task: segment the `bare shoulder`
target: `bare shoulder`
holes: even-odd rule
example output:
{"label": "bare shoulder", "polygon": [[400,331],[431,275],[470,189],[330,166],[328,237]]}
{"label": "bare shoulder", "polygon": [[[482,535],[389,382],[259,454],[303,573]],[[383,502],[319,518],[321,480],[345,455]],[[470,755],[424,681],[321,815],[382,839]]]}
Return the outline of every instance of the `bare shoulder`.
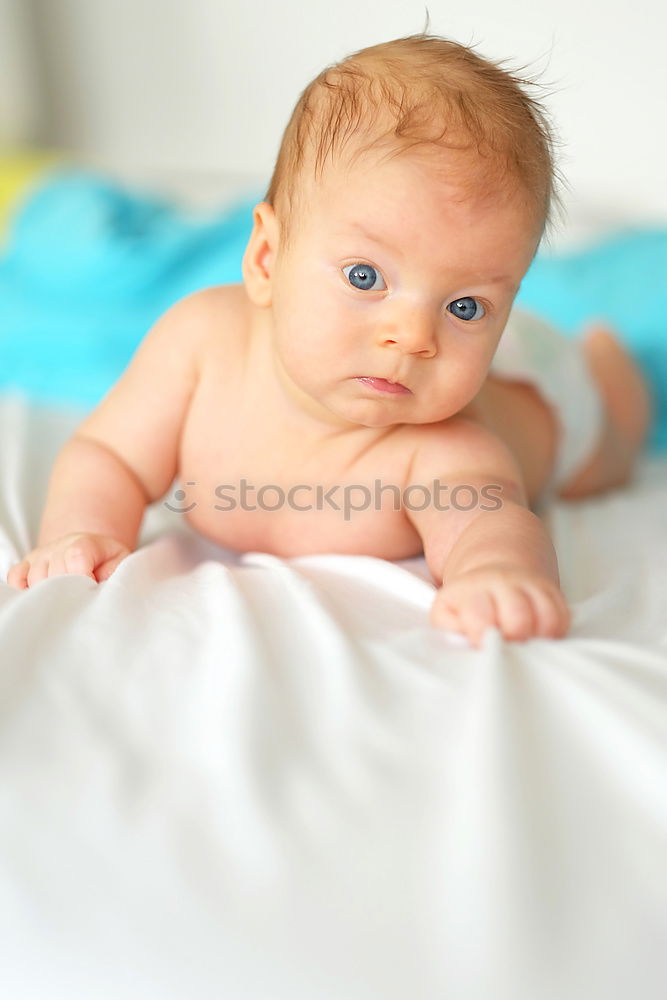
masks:
{"label": "bare shoulder", "polygon": [[125,370],[103,399],[78,428],[77,437],[93,440],[115,454],[141,484],[150,502],[163,495],[176,473],[180,436],[204,370],[202,362],[217,331],[227,329],[235,312],[232,293],[217,287],[198,291],[177,301],[160,316],[143,338]]}
{"label": "bare shoulder", "polygon": [[199,364],[208,359],[212,352],[228,352],[238,349],[244,338],[248,323],[248,300],[243,284],[232,284],[207,287],[191,294],[176,304],[180,311],[180,318],[187,327],[187,331],[194,341],[194,346]]}
{"label": "bare shoulder", "polygon": [[521,471],[513,454],[504,442],[490,429],[472,416],[459,414],[437,424],[421,425],[411,429],[412,455],[408,479],[412,483],[425,483],[436,479],[475,485],[484,484],[492,481],[511,491],[521,503],[525,498],[525,494]]}
{"label": "bare shoulder", "polygon": [[247,308],[248,299],[243,283],[235,284],[217,285],[204,288],[188,295],[181,302],[189,304],[190,308],[196,309],[213,320],[222,315],[229,317],[235,314],[244,312]]}

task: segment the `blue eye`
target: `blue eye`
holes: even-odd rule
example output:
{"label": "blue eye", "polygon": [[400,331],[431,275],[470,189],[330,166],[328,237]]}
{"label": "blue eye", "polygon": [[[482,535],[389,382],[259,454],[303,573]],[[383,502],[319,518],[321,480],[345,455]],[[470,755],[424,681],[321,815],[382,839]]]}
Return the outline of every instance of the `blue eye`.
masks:
{"label": "blue eye", "polygon": [[[463,320],[480,320],[486,313],[482,303],[471,297],[465,297],[448,304],[447,309],[454,315]],[[481,312],[476,311],[481,309]]]}
{"label": "blue eye", "polygon": [[[385,290],[386,286],[378,271],[369,265],[358,263],[343,268],[343,273],[350,272],[345,275],[352,285],[356,288],[363,290]],[[376,278],[382,282],[382,286],[375,286]]]}

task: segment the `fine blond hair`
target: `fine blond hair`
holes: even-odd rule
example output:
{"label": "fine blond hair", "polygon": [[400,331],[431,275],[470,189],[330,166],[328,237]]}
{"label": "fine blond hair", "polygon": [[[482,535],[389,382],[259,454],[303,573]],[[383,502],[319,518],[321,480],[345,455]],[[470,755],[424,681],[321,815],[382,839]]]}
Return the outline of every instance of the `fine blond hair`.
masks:
{"label": "fine blond hair", "polygon": [[457,179],[480,194],[522,190],[534,211],[539,234],[551,225],[555,206],[561,207],[554,159],[555,135],[542,103],[528,94],[528,87],[539,85],[502,68],[501,64],[480,56],[472,48],[443,37],[422,33],[361,49],[320,72],[300,94],[284,133],[265,200],[274,207],[280,223],[283,241],[288,244],[298,212],[305,206],[305,188],[321,179],[328,166],[344,158],[349,165],[370,149],[387,148],[391,157],[418,146],[436,151],[443,148],[462,152],[467,166]]}

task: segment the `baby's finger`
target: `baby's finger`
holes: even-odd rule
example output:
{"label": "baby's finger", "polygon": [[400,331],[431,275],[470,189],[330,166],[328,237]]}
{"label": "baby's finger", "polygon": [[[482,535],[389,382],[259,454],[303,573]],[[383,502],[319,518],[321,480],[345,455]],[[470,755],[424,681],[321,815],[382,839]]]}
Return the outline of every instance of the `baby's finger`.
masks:
{"label": "baby's finger", "polygon": [[527,594],[515,586],[499,587],[494,591],[494,595],[498,612],[498,619],[503,636],[510,640],[525,640],[535,635],[535,629],[536,625],[531,602]]}
{"label": "baby's finger", "polygon": [[26,579],[28,587],[33,587],[35,584],[48,577],[49,558],[45,556],[36,556],[31,560]]}
{"label": "baby's finger", "polygon": [[65,561],[65,551],[61,550],[59,551],[55,551],[51,556],[49,561],[48,574],[49,578],[60,575],[66,575],[68,571]]}
{"label": "baby's finger", "polygon": [[430,623],[436,627],[452,631],[461,632],[462,628],[459,616],[456,610],[448,605],[439,591],[430,610]]}
{"label": "baby's finger", "polygon": [[562,593],[558,590],[547,590],[531,584],[524,584],[523,589],[529,593],[534,608],[536,623],[536,635],[551,638],[560,638],[567,634],[570,622],[570,612]]}
{"label": "baby's finger", "polygon": [[102,582],[108,579],[116,569],[121,561],[125,559],[129,552],[123,552],[101,564],[95,571],[95,576],[98,582]]}
{"label": "baby's finger", "polygon": [[94,580],[95,578],[93,571],[97,561],[95,542],[91,539],[81,539],[64,551],[64,558],[65,572],[69,574],[85,575]]}
{"label": "baby's finger", "polygon": [[26,589],[28,585],[27,582],[27,576],[30,564],[25,558],[10,568],[7,575],[7,583],[11,586],[17,589]]}
{"label": "baby's finger", "polygon": [[493,595],[487,591],[483,591],[473,594],[460,610],[460,617],[465,632],[475,647],[481,646],[483,636],[487,629],[498,624],[498,612]]}

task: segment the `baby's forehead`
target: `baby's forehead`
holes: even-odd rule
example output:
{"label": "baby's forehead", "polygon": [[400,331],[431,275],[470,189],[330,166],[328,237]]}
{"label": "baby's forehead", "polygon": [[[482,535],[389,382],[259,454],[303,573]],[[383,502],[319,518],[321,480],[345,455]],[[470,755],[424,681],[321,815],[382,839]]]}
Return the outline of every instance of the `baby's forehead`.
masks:
{"label": "baby's forehead", "polygon": [[434,175],[418,170],[409,174],[410,187],[394,186],[387,178],[402,175],[400,170],[383,172],[378,169],[374,171],[345,170],[330,173],[326,182],[316,185],[301,217],[307,241],[335,245],[364,246],[353,241],[359,236],[367,243],[382,246],[398,258],[422,254],[424,258],[448,261],[458,258],[479,261],[489,258],[497,270],[506,255],[523,261],[526,246],[533,253],[541,234],[535,206],[529,194],[520,190],[512,191],[477,183],[463,183],[460,178]]}
{"label": "baby's forehead", "polygon": [[321,196],[326,198],[331,188],[382,175],[385,182],[390,178],[399,179],[409,175],[412,182],[453,195],[457,192],[468,192],[472,197],[493,186],[499,187],[504,180],[506,186],[519,178],[510,168],[505,157],[482,150],[470,137],[453,135],[447,143],[422,142],[400,143],[382,137],[369,144],[360,144],[347,148],[331,159],[318,172],[308,171]]}
{"label": "baby's forehead", "polygon": [[483,226],[497,211],[510,217],[510,224],[527,238],[544,227],[541,211],[533,193],[527,190],[523,181],[490,155],[483,155],[469,139],[451,137],[452,148],[425,143],[410,147],[386,141],[349,147],[329,158],[319,174],[306,167],[301,173],[291,205],[289,224],[291,233],[308,232],[321,236],[334,230],[345,236],[355,231],[356,223],[363,220],[371,230],[401,234],[403,219],[409,229],[413,216],[431,212],[435,216],[464,225]]}
{"label": "baby's forehead", "polygon": [[330,165],[318,179],[312,178],[304,188],[310,209],[331,216],[346,212],[354,215],[359,211],[385,213],[395,208],[404,214],[410,205],[426,200],[445,209],[458,206],[482,210],[493,204],[501,204],[515,198],[520,190],[520,183],[509,176],[500,165],[490,164],[467,151],[455,150],[445,154],[412,152],[380,156],[367,154],[354,160],[341,160]]}

